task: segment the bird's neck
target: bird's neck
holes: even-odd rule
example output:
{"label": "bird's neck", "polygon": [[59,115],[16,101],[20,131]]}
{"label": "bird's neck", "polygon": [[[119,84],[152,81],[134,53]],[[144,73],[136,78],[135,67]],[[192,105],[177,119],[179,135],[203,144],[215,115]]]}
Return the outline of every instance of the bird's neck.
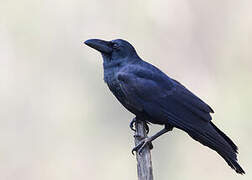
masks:
{"label": "bird's neck", "polygon": [[106,83],[110,83],[114,81],[115,81],[115,74],[121,70],[124,67],[128,65],[134,63],[138,63],[136,62],[141,61],[141,60],[137,55],[136,59],[135,57],[127,58],[125,58],[113,60],[103,59],[104,78],[104,80]]}
{"label": "bird's neck", "polygon": [[126,60],[124,59],[110,60],[104,59],[103,64],[104,71],[105,69],[109,69],[114,68],[122,67],[125,63]]}

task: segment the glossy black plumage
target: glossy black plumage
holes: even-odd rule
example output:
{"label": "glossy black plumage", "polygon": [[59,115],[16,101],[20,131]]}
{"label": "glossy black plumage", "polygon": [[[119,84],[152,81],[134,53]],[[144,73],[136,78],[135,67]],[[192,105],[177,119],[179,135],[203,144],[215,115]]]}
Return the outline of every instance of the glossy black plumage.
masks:
{"label": "glossy black plumage", "polygon": [[137,54],[134,48],[131,44],[124,40],[103,41],[103,40],[92,39],[84,42],[89,46],[101,52],[103,57],[104,79],[111,91],[124,107],[134,114],[135,114],[138,119],[146,120],[150,123],[164,125],[168,127],[176,127],[186,132],[194,139],[204,145],[214,150],[220,155],[221,155],[231,168],[233,168],[236,172],[241,174],[245,173],[244,171],[237,162],[237,147],[229,137],[228,137],[212,123],[210,113],[213,113],[212,108],[191,92],[185,87],[177,81],[171,78],[154,66],[142,60]]}

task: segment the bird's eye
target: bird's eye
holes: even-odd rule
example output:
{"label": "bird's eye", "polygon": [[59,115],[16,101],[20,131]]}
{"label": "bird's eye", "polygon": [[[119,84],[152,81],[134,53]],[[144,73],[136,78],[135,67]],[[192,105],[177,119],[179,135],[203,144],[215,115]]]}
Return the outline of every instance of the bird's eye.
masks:
{"label": "bird's eye", "polygon": [[112,47],[114,48],[112,49],[118,49],[119,47],[120,46],[116,43],[114,43]]}

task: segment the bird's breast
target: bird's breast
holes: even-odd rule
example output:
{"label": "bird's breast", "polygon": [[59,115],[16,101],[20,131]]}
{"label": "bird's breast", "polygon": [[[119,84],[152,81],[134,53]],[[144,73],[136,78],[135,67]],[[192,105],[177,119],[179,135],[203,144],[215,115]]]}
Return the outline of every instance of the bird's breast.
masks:
{"label": "bird's breast", "polygon": [[128,101],[127,97],[126,96],[122,90],[122,89],[119,82],[115,79],[116,80],[111,81],[108,83],[107,84],[110,90],[119,101],[125,108],[131,112],[136,115],[140,113],[136,107]]}
{"label": "bird's breast", "polygon": [[125,103],[124,100],[125,102],[126,98],[122,90],[118,81],[119,80],[114,79],[111,81],[107,82],[107,84],[110,90],[117,98],[121,103]]}
{"label": "bird's breast", "polygon": [[113,94],[125,108],[131,112],[136,115],[140,113],[138,109],[138,108],[135,107],[133,103],[132,105],[130,102],[123,91],[119,81],[117,78],[117,75],[120,70],[122,70],[118,67],[115,67],[113,68],[105,68],[104,71],[104,80],[105,82],[108,86],[110,90]]}

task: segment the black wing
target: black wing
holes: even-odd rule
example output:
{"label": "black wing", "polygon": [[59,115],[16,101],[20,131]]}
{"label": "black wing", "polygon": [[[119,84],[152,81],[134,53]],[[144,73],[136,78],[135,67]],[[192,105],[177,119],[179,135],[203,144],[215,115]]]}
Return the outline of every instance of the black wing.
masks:
{"label": "black wing", "polygon": [[[144,111],[150,114],[150,115],[157,114],[158,108],[160,111],[160,115],[168,113],[182,120],[190,120],[195,119],[202,120],[207,122],[211,121],[211,117],[209,113],[213,111],[209,106],[178,82],[170,78],[160,71],[155,69],[150,69],[139,67],[132,67],[130,71],[122,71],[117,74],[122,89],[125,95],[129,101],[133,104],[137,105],[138,109],[140,108],[146,110]],[[153,107],[157,108],[155,112],[153,112]]]}

